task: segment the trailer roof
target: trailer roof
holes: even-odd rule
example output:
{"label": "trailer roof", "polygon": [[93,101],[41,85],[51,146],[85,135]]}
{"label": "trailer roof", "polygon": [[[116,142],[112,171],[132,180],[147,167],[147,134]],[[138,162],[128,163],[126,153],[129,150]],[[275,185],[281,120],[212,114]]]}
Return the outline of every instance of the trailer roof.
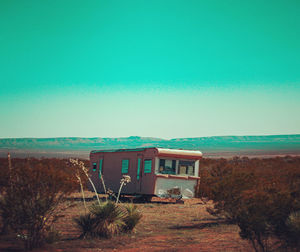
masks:
{"label": "trailer roof", "polygon": [[153,148],[155,147],[149,147],[151,148],[147,147],[149,148],[139,148],[123,149],[113,149],[97,150],[92,150],[91,153],[109,152],[121,152],[136,151],[144,151],[144,150]]}
{"label": "trailer roof", "polygon": [[202,157],[202,152],[197,150],[189,150],[175,149],[157,148],[159,156],[160,155],[180,155],[185,156],[198,157]]}
{"label": "trailer roof", "polygon": [[155,149],[157,150],[159,155],[178,155],[196,157],[202,157],[202,155],[201,151],[195,150],[189,150],[175,149],[163,148],[151,147],[147,147],[145,148],[140,148],[122,149],[116,149],[98,150],[94,150],[90,152],[92,153],[111,152],[127,152],[144,151],[147,149]]}

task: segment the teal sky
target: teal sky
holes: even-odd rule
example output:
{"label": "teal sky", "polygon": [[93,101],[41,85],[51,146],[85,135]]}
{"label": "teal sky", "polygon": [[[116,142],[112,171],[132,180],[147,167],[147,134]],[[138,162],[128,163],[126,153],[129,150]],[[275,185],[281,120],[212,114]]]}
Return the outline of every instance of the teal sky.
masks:
{"label": "teal sky", "polygon": [[204,1],[150,0],[66,1],[0,0],[0,137],[59,137],[68,136],[97,137],[148,136],[168,138],[222,135],[300,134],[300,0],[249,1],[211,0]]}

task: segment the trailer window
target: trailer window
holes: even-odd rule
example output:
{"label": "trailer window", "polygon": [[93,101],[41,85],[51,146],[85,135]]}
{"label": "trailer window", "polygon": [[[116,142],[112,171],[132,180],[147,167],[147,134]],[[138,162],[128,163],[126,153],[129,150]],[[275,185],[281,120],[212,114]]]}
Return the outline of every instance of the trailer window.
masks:
{"label": "trailer window", "polygon": [[148,160],[144,160],[144,173],[151,173],[152,164],[152,160],[150,159],[146,159]]}
{"label": "trailer window", "polygon": [[100,180],[103,172],[102,169],[103,159],[100,159],[99,164],[99,176]]}
{"label": "trailer window", "polygon": [[127,173],[128,173],[129,164],[129,160],[128,159],[124,159],[123,161],[122,159],[122,169],[121,170],[122,174]]}
{"label": "trailer window", "polygon": [[138,162],[137,173],[137,180],[141,179],[140,178],[140,170],[141,162],[141,158],[138,158]]}
{"label": "trailer window", "polygon": [[178,174],[181,175],[189,175],[194,176],[195,168],[195,162],[193,161],[185,161],[181,160],[179,161]]}
{"label": "trailer window", "polygon": [[174,174],[172,175],[176,174],[176,160],[170,160],[164,159],[160,159],[159,166],[159,173],[164,174]]}

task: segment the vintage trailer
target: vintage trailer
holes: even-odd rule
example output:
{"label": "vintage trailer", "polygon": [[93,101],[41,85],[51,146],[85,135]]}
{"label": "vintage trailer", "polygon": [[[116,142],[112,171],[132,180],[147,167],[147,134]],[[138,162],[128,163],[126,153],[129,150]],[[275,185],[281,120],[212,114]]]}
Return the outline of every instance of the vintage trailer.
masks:
{"label": "vintage trailer", "polygon": [[90,151],[90,164],[91,162],[90,172],[91,178],[98,192],[103,193],[104,191],[101,180],[101,175],[105,182],[106,188],[111,190],[117,194],[120,186],[120,180],[124,174],[131,176],[131,182],[121,189],[123,194],[137,195],[160,196],[162,197],[168,195],[174,189],[178,191],[183,195],[194,196],[195,188],[199,179],[199,161],[203,154],[199,151],[158,148],[138,148],[134,149],[102,150]]}

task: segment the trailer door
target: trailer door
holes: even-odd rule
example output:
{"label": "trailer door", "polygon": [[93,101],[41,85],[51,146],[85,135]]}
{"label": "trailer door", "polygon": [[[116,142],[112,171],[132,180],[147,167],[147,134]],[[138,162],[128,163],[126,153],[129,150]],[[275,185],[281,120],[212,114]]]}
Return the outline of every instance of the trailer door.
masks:
{"label": "trailer door", "polygon": [[138,154],[137,159],[137,167],[136,172],[137,170],[136,179],[136,192],[139,193],[141,192],[142,180],[143,175],[142,170],[143,170],[142,168],[143,164],[142,160],[143,162],[143,156],[142,154]]}

